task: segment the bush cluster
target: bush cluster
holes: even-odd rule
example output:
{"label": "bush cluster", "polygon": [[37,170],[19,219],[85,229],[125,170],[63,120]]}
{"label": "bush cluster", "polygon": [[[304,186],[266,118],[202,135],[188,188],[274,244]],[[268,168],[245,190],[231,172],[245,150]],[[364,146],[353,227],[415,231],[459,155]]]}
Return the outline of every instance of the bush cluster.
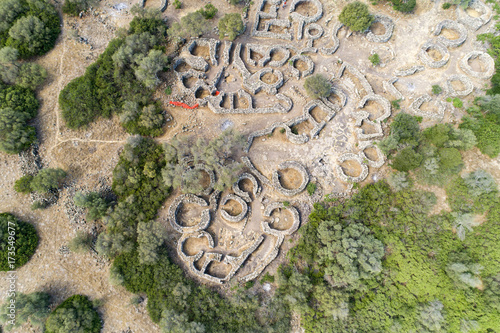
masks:
{"label": "bush cluster", "polygon": [[477,146],[481,152],[493,158],[497,157],[500,152],[500,94],[496,94],[476,99],[475,105],[467,109],[468,116],[462,118],[463,122],[460,124],[460,128],[470,130],[474,133],[477,139]]}
{"label": "bush cluster", "polygon": [[36,192],[41,193],[46,193],[53,190],[57,189],[61,185],[62,181],[67,175],[65,171],[61,169],[46,168],[41,170],[34,176],[30,175],[26,175],[15,181],[14,188],[17,192],[24,193]]}
{"label": "bush cluster", "polygon": [[[0,259],[0,271],[6,271],[13,270],[22,266],[27,263],[37,248],[38,242],[38,236],[36,230],[31,224],[22,221],[18,219],[10,213],[0,213]],[[16,259],[13,263],[14,268],[9,266],[9,257]],[[12,248],[14,248],[15,255],[12,254]],[[8,228],[13,226],[14,230]]]}
{"label": "bush cluster", "polygon": [[476,143],[476,137],[471,129],[457,129],[449,124],[437,124],[421,132],[417,119],[410,115],[401,112],[393,120],[389,136],[382,140],[379,145],[383,152],[387,154],[391,160],[391,166],[401,172],[407,172],[413,170],[419,179],[426,184],[443,185],[459,173],[463,166],[462,158],[460,151],[471,149]]}
{"label": "bush cluster", "polygon": [[60,304],[48,317],[45,326],[45,332],[50,333],[84,332],[87,333],[99,333],[102,327],[102,323],[99,315],[94,308],[92,303],[86,296],[80,295],[73,295]]}
{"label": "bush cluster", "polygon": [[60,32],[60,19],[56,10],[52,4],[45,0],[5,0],[0,3],[0,48],[7,46],[17,49],[20,57],[24,59],[34,56],[45,54],[54,47],[57,38]]}
{"label": "bush cluster", "polygon": [[24,88],[19,86],[11,86],[0,83],[0,150],[11,154],[15,154],[27,149],[32,143],[36,141],[36,132],[33,126],[28,125],[29,120],[36,116],[39,104],[33,91],[28,88]]}

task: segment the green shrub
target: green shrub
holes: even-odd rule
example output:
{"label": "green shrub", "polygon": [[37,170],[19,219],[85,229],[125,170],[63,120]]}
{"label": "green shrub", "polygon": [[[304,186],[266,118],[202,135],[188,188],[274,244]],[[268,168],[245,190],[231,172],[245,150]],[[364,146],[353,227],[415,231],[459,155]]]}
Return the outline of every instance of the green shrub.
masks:
{"label": "green shrub", "polygon": [[0,150],[10,154],[15,154],[27,149],[28,149],[31,144],[36,141],[36,137],[35,128],[26,124],[29,119],[29,114],[22,112],[17,112],[11,108],[2,108],[0,111]]}
{"label": "green shrub", "polygon": [[317,188],[317,184],[315,183],[309,182],[306,188],[306,189],[309,195],[311,196],[313,195]]}
{"label": "green shrub", "polygon": [[87,221],[100,219],[103,215],[104,216],[108,209],[110,203],[97,192],[91,192],[87,194],[83,194],[82,192],[77,192],[74,197],[74,201],[76,206],[80,207],[89,208],[86,216]]}
{"label": "green shrub", "polygon": [[438,95],[442,92],[442,88],[438,85],[433,85],[432,88],[432,92],[434,95]]}
{"label": "green shrub", "polygon": [[177,38],[186,39],[192,37],[198,37],[211,30],[211,25],[203,16],[199,11],[189,13],[181,18],[180,22],[173,22],[168,31],[168,35],[172,38]]}
{"label": "green shrub", "polygon": [[42,193],[46,193],[59,187],[62,181],[67,175],[65,171],[59,168],[57,169],[47,168],[39,171],[37,175],[33,177],[30,184],[31,190],[37,192]]}
{"label": "green shrub", "polygon": [[417,168],[422,164],[423,156],[415,151],[412,147],[406,147],[399,152],[394,158],[390,166],[399,171],[406,172]]}
{"label": "green shrub", "polygon": [[377,53],[373,53],[375,54],[370,55],[368,59],[369,59],[373,66],[377,66],[381,63],[379,55]]}
{"label": "green shrub", "polygon": [[444,10],[448,9],[452,6],[451,3],[447,2],[443,3],[442,7]]}
{"label": "green shrub", "polygon": [[320,74],[317,74],[310,76],[306,79],[304,83],[304,87],[307,93],[311,99],[315,99],[324,98],[328,97],[331,94],[332,86],[328,79],[324,75]]}
{"label": "green shrub", "polygon": [[90,234],[82,231],[78,231],[76,236],[71,240],[68,246],[71,251],[77,253],[83,253],[88,252],[91,250],[93,241],[93,236]]}
{"label": "green shrub", "polygon": [[452,102],[454,107],[457,108],[462,108],[463,106],[463,102],[458,98],[453,98]]}
{"label": "green shrub", "polygon": [[400,112],[402,113],[397,114],[390,126],[390,134],[385,138],[379,142],[379,146],[382,151],[386,154],[390,154],[397,149],[399,145],[408,145],[414,147],[418,145],[421,137],[420,128],[417,118],[406,113]]}
{"label": "green shrub", "polygon": [[245,289],[247,290],[251,288],[255,285],[255,281],[253,280],[249,281],[247,281],[244,286]]}
{"label": "green shrub", "polygon": [[172,87],[168,86],[164,91],[167,96],[171,95],[172,93]]}
{"label": "green shrub", "polygon": [[214,18],[218,11],[218,9],[213,5],[209,3],[207,4],[206,4],[204,8],[199,10],[203,17],[208,20]]}
{"label": "green shrub", "polygon": [[130,118],[122,124],[129,133],[154,136],[162,134],[162,127],[164,123],[164,117],[162,111],[155,102],[153,96],[153,88],[160,82],[157,73],[165,68],[167,63],[167,58],[163,53],[164,48],[161,41],[165,40],[166,28],[159,11],[140,8],[133,6],[133,12],[138,13],[131,22],[129,29],[130,35],[110,41],[106,49],[93,64],[88,67],[84,75],[71,81],[61,92],[59,96],[59,103],[63,119],[68,127],[74,129],[87,126],[99,117],[109,118],[115,113],[121,113],[126,102],[136,103],[141,110],[152,105],[156,106],[136,114],[137,118]]}
{"label": "green shrub", "polygon": [[[498,116],[500,112],[500,107],[496,107],[493,105],[486,104],[482,106],[477,105],[468,109],[469,116],[464,117],[462,118],[463,122],[458,126],[462,129],[466,129],[470,130],[475,134],[477,141],[477,146],[482,153],[494,158],[500,153],[500,120]],[[476,104],[481,102],[477,101]]]}
{"label": "green shrub", "polygon": [[393,100],[391,101],[391,105],[394,109],[398,110],[402,107],[400,105],[401,99],[397,99],[399,100]]}
{"label": "green shrub", "polygon": [[[7,213],[0,213],[0,259],[0,271],[9,271],[20,267],[27,263],[37,248],[38,242],[38,236],[36,230],[31,224],[21,221],[11,214]],[[15,259],[10,261],[9,258]]]}
{"label": "green shrub", "polygon": [[374,20],[374,17],[370,13],[367,5],[358,1],[350,3],[343,8],[341,13],[339,17],[339,21],[350,29],[356,32],[361,32],[366,30],[370,27]]}
{"label": "green shrub", "polygon": [[14,186],[15,191],[17,192],[26,194],[31,192],[31,184],[33,177],[32,175],[26,175],[15,181]]}
{"label": "green shrub", "polygon": [[175,9],[180,9],[182,8],[182,4],[180,0],[174,0],[173,4]]}
{"label": "green shrub", "polygon": [[290,202],[288,201],[283,201],[283,206],[286,208],[290,206]]}
{"label": "green shrub", "polygon": [[98,313],[94,308],[92,303],[86,296],[80,295],[73,295],[60,304],[49,316],[46,322],[46,333],[53,333],[81,332],[90,333],[99,333],[102,327],[102,323]]}
{"label": "green shrub", "polygon": [[416,0],[389,0],[392,2],[393,6],[394,9],[403,13],[412,13],[416,5]]}
{"label": "green shrub", "polygon": [[275,277],[268,272],[261,278],[260,282],[261,284],[268,283],[274,283],[275,279]]}
{"label": "green shrub", "polygon": [[0,150],[12,154],[16,154],[24,150],[28,149],[31,144],[36,141],[35,127],[27,125],[29,120],[36,116],[39,104],[33,91],[27,88],[23,88],[18,86],[8,86],[0,82]]}

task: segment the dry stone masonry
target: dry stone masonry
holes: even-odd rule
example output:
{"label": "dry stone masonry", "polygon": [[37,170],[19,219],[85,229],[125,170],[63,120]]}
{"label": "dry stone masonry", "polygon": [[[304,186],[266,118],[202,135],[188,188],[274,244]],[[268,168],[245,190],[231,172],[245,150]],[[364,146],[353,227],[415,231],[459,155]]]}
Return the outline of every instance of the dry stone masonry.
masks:
{"label": "dry stone masonry", "polygon": [[[211,182],[200,194],[180,194],[168,207],[167,220],[180,235],[177,245],[177,252],[190,274],[213,284],[225,284],[233,278],[243,282],[257,278],[278,255],[285,238],[295,233],[300,225],[300,214],[308,214],[307,204],[317,202],[330,185],[344,187],[331,195],[343,196],[351,190],[354,183],[365,181],[370,172],[382,167],[387,160],[375,141],[383,137],[386,120],[392,115],[391,99],[402,101],[412,114],[439,121],[444,117],[447,105],[442,98],[467,96],[484,80],[491,78],[495,69],[493,57],[480,50],[463,50],[471,46],[467,38],[475,38],[477,30],[489,22],[492,14],[490,7],[477,0],[469,6],[481,15],[476,18],[457,6],[456,18],[433,22],[432,39],[424,42],[413,55],[414,59],[402,59],[394,50],[394,34],[398,20],[381,14],[375,14],[375,23],[383,26],[384,33],[376,34],[373,26],[361,36],[353,34],[334,18],[322,18],[326,10],[320,0],[291,0],[284,8],[282,0],[256,0],[256,10],[248,17],[250,33],[248,43],[223,41],[212,38],[194,38],[188,41],[171,65],[176,79],[173,99],[198,104],[223,118],[232,116],[250,121],[259,117],[264,118],[261,127],[251,127],[241,161],[246,166],[232,187],[222,192],[214,189],[219,174],[203,165],[191,166],[208,174]],[[368,69],[361,67],[369,60],[350,57],[347,62],[334,55],[344,41],[349,47],[353,38],[357,43],[361,37],[361,47],[369,47],[371,54],[380,53],[384,66]],[[318,73],[323,74],[332,84],[331,96],[316,100],[309,99],[301,86],[307,77]],[[444,95],[432,96],[414,90],[433,83],[425,81],[424,74],[440,73]],[[262,166],[260,161],[267,160],[267,151],[260,160],[258,153],[266,140],[288,147],[271,157],[274,167]],[[196,221],[183,221],[184,215],[179,212],[189,204],[201,207]],[[291,173],[300,175],[300,185],[286,185],[285,178]],[[319,189],[310,197],[305,190],[309,182],[316,184]],[[230,212],[228,204],[236,206],[237,216]],[[291,217],[292,223],[283,230],[283,223]],[[285,136],[272,136],[277,129]],[[287,150],[289,146],[297,148],[298,152]],[[456,59],[457,66],[447,66]],[[198,243],[194,252],[189,246]],[[459,37],[449,37],[449,31]],[[188,110],[193,113],[206,111]]]}

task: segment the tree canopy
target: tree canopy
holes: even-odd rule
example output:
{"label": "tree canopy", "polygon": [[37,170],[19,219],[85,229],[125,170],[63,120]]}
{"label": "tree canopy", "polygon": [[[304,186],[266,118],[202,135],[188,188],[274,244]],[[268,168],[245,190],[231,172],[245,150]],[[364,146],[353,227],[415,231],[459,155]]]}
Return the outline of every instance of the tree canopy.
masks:
{"label": "tree canopy", "polygon": [[18,50],[20,58],[26,59],[30,57],[44,54],[54,47],[57,38],[60,32],[60,19],[58,14],[53,5],[45,0],[10,0],[1,2],[0,9],[0,47],[9,46]]}
{"label": "tree canopy", "polygon": [[80,295],[73,295],[60,304],[49,316],[46,322],[46,333],[65,333],[69,332],[78,333],[98,333],[101,331],[102,325],[99,315],[94,308],[91,301],[86,296]]}
{"label": "tree canopy", "polygon": [[[9,213],[0,213],[0,226],[1,230],[0,237],[0,255],[1,259],[0,266],[0,271],[9,271],[22,266],[27,263],[35,251],[38,245],[38,236],[36,230],[31,224],[22,221],[18,219],[13,215]],[[14,261],[8,259],[13,257]],[[11,254],[15,251],[15,255]],[[12,263],[12,268],[9,264]]]}
{"label": "tree canopy", "polygon": [[222,39],[227,35],[229,40],[233,40],[244,31],[244,25],[240,13],[229,13],[231,14],[226,14],[220,19],[218,24],[219,34],[219,38]]}
{"label": "tree canopy", "polygon": [[341,13],[339,16],[339,21],[355,32],[362,32],[368,29],[374,21],[374,17],[370,13],[367,5],[358,1],[350,3],[343,8]]}

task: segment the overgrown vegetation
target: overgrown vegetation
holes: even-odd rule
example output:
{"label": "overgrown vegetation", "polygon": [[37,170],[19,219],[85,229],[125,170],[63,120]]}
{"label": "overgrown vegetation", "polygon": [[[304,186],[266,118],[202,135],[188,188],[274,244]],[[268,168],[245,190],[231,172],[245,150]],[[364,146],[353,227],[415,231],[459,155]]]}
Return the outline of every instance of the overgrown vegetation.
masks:
{"label": "overgrown vegetation", "polygon": [[183,39],[187,39],[191,37],[198,37],[212,29],[210,22],[207,20],[205,18],[201,11],[196,11],[187,14],[181,18],[180,22],[173,22],[168,30],[168,36],[172,38]]}
{"label": "overgrown vegetation", "polygon": [[[17,85],[7,85],[0,82],[0,150],[10,154],[15,154],[27,149],[30,145],[36,141],[36,132],[33,126],[28,125],[28,122],[36,116],[39,104],[34,92],[30,88]],[[26,77],[19,74],[20,70],[12,70],[18,74],[11,78],[16,82],[26,86],[30,86],[34,82],[27,79],[29,75]],[[3,68],[0,59],[0,70],[1,74],[11,70]],[[0,49],[0,58],[2,53],[9,48]],[[2,76],[2,80],[8,79]],[[24,78],[19,79],[20,75]],[[18,52],[14,50],[13,53]]]}
{"label": "overgrown vegetation", "polygon": [[7,46],[17,49],[21,58],[25,59],[30,57],[44,54],[54,47],[55,42],[60,32],[60,21],[58,13],[52,4],[45,0],[5,0],[0,3],[0,48]]}
{"label": "overgrown vegetation", "polygon": [[481,210],[486,216],[486,221],[474,227],[474,234],[462,239],[456,229],[455,218],[453,213],[427,214],[436,202],[434,194],[411,188],[411,183],[394,193],[385,182],[378,182],[364,187],[350,199],[344,200],[335,199],[316,205],[307,224],[300,229],[302,236],[297,246],[289,252],[290,263],[279,270],[277,297],[284,299],[289,309],[300,312],[303,326],[307,332],[337,331],[342,332],[394,332],[429,331],[460,332],[463,325],[473,325],[477,331],[497,331],[500,327],[496,281],[490,287],[483,281],[495,281],[499,273],[500,249],[498,245],[500,230],[496,222],[500,208],[500,201],[497,188],[484,173],[466,176],[468,190],[488,197],[489,204]]}
{"label": "overgrown vegetation", "polygon": [[26,175],[15,181],[14,188],[17,192],[24,193],[36,192],[41,193],[46,193],[50,191],[55,190],[61,185],[62,181],[67,175],[65,171],[61,169],[46,168],[41,170],[34,176],[30,175]]}
{"label": "overgrown vegetation", "polygon": [[102,325],[99,315],[94,308],[92,303],[86,296],[80,295],[73,295],[60,304],[49,316],[46,322],[46,328],[45,332],[51,333],[83,332],[88,333],[98,333],[101,331]]}
{"label": "overgrown vegetation", "polygon": [[246,142],[243,136],[232,130],[226,130],[220,136],[208,141],[201,138],[188,137],[174,138],[169,144],[165,144],[164,148],[166,159],[166,164],[162,171],[163,180],[168,187],[179,188],[185,193],[192,193],[199,194],[204,190],[202,182],[205,171],[197,167],[200,163],[217,174],[217,179],[214,186],[217,190],[223,190],[231,187],[244,167],[241,163],[235,161],[236,154],[243,149]]}
{"label": "overgrown vegetation", "polygon": [[0,259],[0,271],[10,271],[20,267],[27,263],[37,248],[38,242],[38,236],[36,230],[31,224],[22,221],[18,219],[13,215],[9,213],[0,213]]}
{"label": "overgrown vegetation", "polygon": [[78,16],[80,13],[85,11],[91,7],[96,5],[97,4],[97,0],[65,0],[64,4],[62,8],[64,14],[65,13],[74,16]]}
{"label": "overgrown vegetation", "polygon": [[304,84],[304,88],[311,99],[315,99],[324,98],[328,97],[331,93],[332,89],[332,86],[330,82],[324,75],[320,74],[316,74],[306,78]]}
{"label": "overgrown vegetation", "polygon": [[493,158],[497,157],[500,152],[500,95],[490,95],[475,99],[475,105],[467,109],[468,116],[462,118],[463,122],[460,124],[460,128],[469,130],[473,132],[477,139],[477,146],[481,152]]}
{"label": "overgrown vegetation", "polygon": [[131,22],[127,36],[110,41],[107,48],[92,65],[88,67],[84,75],[73,80],[62,90],[59,96],[59,103],[62,111],[62,115],[68,127],[74,129],[86,126],[100,117],[110,118],[114,113],[121,114],[120,120],[128,133],[154,136],[161,135],[165,117],[159,103],[155,102],[153,97],[154,89],[159,83],[158,73],[167,67],[167,60],[163,43],[166,36],[166,27],[159,11],[142,9],[134,6],[133,12],[137,14]]}
{"label": "overgrown vegetation", "polygon": [[380,148],[388,155],[393,168],[401,172],[407,172],[413,170],[418,179],[425,184],[442,186],[460,172],[463,166],[462,158],[460,152],[471,149],[477,142],[473,131],[465,128],[457,129],[449,124],[438,124],[421,132],[417,118],[405,113],[399,113],[390,125],[391,129],[389,136],[379,143]]}
{"label": "overgrown vegetation", "polygon": [[15,320],[13,320],[12,307],[13,309],[10,299],[3,303],[0,309],[0,321],[4,330],[10,331],[11,329],[18,328],[28,322],[33,328],[43,329],[45,321],[50,313],[50,295],[44,292],[34,292],[29,294],[19,293],[16,294],[14,306],[15,312],[14,316]]}

